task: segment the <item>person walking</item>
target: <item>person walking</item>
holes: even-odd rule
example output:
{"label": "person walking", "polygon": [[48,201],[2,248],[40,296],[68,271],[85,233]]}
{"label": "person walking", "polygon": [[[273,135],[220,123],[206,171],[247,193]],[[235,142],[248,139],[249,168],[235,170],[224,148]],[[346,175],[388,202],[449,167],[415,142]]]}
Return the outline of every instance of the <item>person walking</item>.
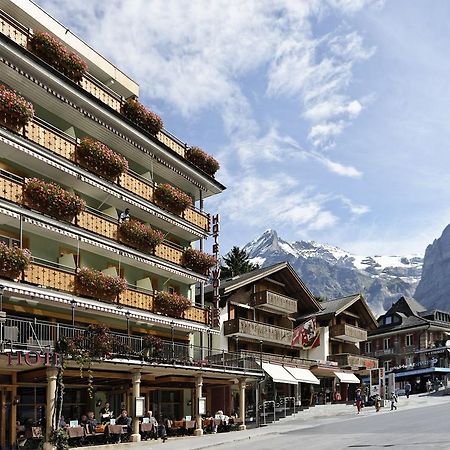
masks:
{"label": "person walking", "polygon": [[357,410],[357,414],[360,414],[362,407],[362,399],[361,390],[359,387],[356,391],[355,398],[355,403]]}
{"label": "person walking", "polygon": [[405,387],[405,394],[407,399],[409,399],[409,398],[411,391],[411,384],[408,382],[406,382]]}
{"label": "person walking", "polygon": [[393,393],[392,391],[390,400],[391,402],[391,411],[395,410],[393,409],[397,410],[397,408],[396,404],[398,400],[398,398],[394,391]]}

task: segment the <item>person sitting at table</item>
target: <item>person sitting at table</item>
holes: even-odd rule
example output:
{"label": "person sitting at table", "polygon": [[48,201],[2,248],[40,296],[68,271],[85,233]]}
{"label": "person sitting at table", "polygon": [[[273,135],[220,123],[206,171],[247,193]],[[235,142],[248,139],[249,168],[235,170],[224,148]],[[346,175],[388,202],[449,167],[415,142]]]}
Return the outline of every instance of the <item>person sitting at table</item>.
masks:
{"label": "person sitting at table", "polygon": [[157,420],[158,426],[158,437],[160,437],[163,441],[164,444],[167,439],[167,432],[164,419],[161,417],[160,416]]}
{"label": "person sitting at table", "polygon": [[151,430],[150,431],[146,431],[142,433],[142,437],[144,440],[153,439],[157,440],[158,438],[158,424],[156,419],[153,415],[152,411],[147,411],[146,415],[143,417],[149,419],[148,422],[151,426]]}
{"label": "person sitting at table", "polygon": [[106,402],[104,407],[100,409],[100,420],[102,424],[107,423],[109,422],[111,417],[112,417],[113,412],[111,411],[110,410],[110,406],[109,402]]}
{"label": "person sitting at table", "polygon": [[59,423],[59,428],[68,428],[68,424],[66,423],[65,418],[64,416],[61,416]]}
{"label": "person sitting at table", "polygon": [[86,414],[83,414],[81,417],[79,425],[85,427],[87,425],[88,419]]}
{"label": "person sitting at table", "polygon": [[122,425],[127,427],[127,432],[131,434],[131,430],[132,418],[128,416],[128,414],[127,410],[123,410],[120,415],[120,416],[117,417],[116,421],[116,425]]}
{"label": "person sitting at table", "polygon": [[87,414],[87,421],[86,425],[88,429],[89,433],[94,433],[98,424],[97,419],[96,421],[94,413],[93,411],[89,411]]}

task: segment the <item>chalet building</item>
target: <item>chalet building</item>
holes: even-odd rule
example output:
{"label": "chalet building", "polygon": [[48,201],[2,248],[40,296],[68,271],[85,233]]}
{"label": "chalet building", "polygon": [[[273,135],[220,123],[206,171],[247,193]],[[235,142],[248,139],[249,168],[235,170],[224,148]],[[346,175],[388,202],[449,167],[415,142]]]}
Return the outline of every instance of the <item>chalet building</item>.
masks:
{"label": "chalet building", "polygon": [[[378,359],[364,356],[361,347],[367,339],[367,333],[376,329],[377,323],[367,303],[361,294],[350,296],[320,303],[322,310],[316,314],[316,320],[320,331],[321,345],[309,350],[306,356],[312,360],[317,360],[322,363],[312,367],[311,371],[319,378],[321,383],[318,392],[319,402],[338,401],[351,401],[354,397],[355,391],[360,383],[360,377],[367,374],[369,369],[378,367]],[[306,320],[309,316],[303,316],[298,319],[299,323]]]}
{"label": "chalet building", "polygon": [[[222,348],[245,357],[256,357],[266,374],[265,381],[247,386],[247,416],[270,420],[276,415],[286,414],[301,406],[305,407],[315,405],[328,391],[328,400],[335,400],[341,397],[333,395],[340,384],[361,383],[354,373],[362,368],[375,367],[377,362],[374,358],[360,357],[359,344],[367,339],[367,330],[376,328],[376,322],[363,298],[355,296],[330,302],[317,302],[289,263],[285,262],[250,272],[222,282],[220,288],[220,303]],[[206,286],[206,301],[212,299],[212,286]],[[229,396],[231,404],[236,393],[231,386]],[[348,388],[342,388],[342,398],[347,399]]]}
{"label": "chalet building", "polygon": [[448,337],[450,333],[450,312],[435,310],[428,310],[416,300],[412,298],[401,297],[387,312],[378,318],[378,328],[370,332],[364,349],[364,355],[378,357],[381,366],[385,368],[386,374],[395,373],[397,388],[403,388],[407,381],[411,384],[412,392],[422,392],[426,391],[428,379],[432,382],[433,387],[439,383],[447,384],[447,377],[450,372],[449,363]]}
{"label": "chalet building", "polygon": [[[0,21],[0,405],[0,448],[15,448],[17,420],[27,434],[32,428],[43,433],[47,446],[56,422],[54,411],[60,409],[58,370],[63,357],[65,392],[61,411],[67,420],[78,419],[89,410],[97,417],[107,401],[115,416],[125,407],[133,417],[133,440],[139,440],[138,413],[149,409],[162,418],[183,420],[200,435],[202,431],[200,413],[213,408],[215,386],[232,385],[239,390],[241,403],[245,401],[245,382],[262,376],[262,369],[250,358],[243,359],[205,343],[220,342],[211,310],[204,307],[203,301],[195,302],[195,284],[207,281],[207,269],[215,262],[210,256],[192,248],[210,235],[210,216],[203,208],[203,199],[221,193],[225,187],[213,176],[218,162],[198,148],[188,146],[162,127],[162,121],[138,102],[139,85],[32,2],[27,0],[1,0]],[[75,356],[81,353],[89,356],[84,364],[84,378],[80,378],[80,368]],[[313,299],[304,301],[308,308],[318,308]]]}

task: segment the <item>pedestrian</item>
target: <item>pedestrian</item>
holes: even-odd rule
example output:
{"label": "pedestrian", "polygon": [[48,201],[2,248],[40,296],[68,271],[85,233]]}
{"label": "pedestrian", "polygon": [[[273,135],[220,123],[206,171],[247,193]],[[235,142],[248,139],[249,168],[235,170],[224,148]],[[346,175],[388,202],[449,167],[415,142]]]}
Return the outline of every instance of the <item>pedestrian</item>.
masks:
{"label": "pedestrian", "polygon": [[405,394],[407,399],[409,399],[409,398],[411,391],[411,384],[408,382],[406,382],[405,387]]}
{"label": "pedestrian", "polygon": [[119,223],[122,223],[130,220],[130,212],[129,208],[126,208],[119,216]]}
{"label": "pedestrian", "polygon": [[361,389],[358,388],[356,391],[355,398],[355,405],[357,409],[357,414],[360,414],[362,406],[362,400]]}
{"label": "pedestrian", "polygon": [[374,399],[374,405],[377,413],[378,411],[379,413],[381,406],[381,398],[379,394],[375,394]]}
{"label": "pedestrian", "polygon": [[395,409],[396,411],[397,409],[397,408],[396,404],[398,400],[397,396],[394,391],[393,393],[392,391],[390,400],[391,402],[391,411]]}
{"label": "pedestrian", "polygon": [[431,391],[431,388],[432,384],[430,379],[428,379],[426,383],[426,388],[428,393],[432,392]]}

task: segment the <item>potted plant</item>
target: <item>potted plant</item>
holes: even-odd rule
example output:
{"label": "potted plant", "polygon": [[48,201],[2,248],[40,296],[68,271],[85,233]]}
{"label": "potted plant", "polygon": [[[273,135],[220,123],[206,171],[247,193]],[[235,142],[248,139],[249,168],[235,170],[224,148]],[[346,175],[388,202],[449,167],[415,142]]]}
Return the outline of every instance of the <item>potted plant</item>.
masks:
{"label": "potted plant", "polygon": [[189,248],[184,250],[182,257],[182,265],[194,271],[205,275],[208,273],[209,269],[216,265],[217,261],[215,257],[200,250]]}
{"label": "potted plant", "polygon": [[214,158],[199,147],[191,147],[186,150],[185,156],[187,160],[191,162],[210,176],[214,177],[215,173],[219,170],[220,166],[219,162]]}
{"label": "potted plant", "polygon": [[115,181],[120,175],[127,172],[128,168],[128,163],[125,157],[115,152],[104,144],[88,137],[84,137],[80,142],[76,150],[76,158],[80,165],[93,172],[111,181]]}
{"label": "potted plant", "polygon": [[22,249],[15,246],[11,248],[4,243],[0,243],[0,277],[10,279],[16,279],[22,272],[28,268],[31,259],[31,255],[28,249]]}
{"label": "potted plant", "polygon": [[109,276],[97,270],[90,268],[82,268],[77,273],[75,279],[75,289],[78,294],[103,300],[112,301],[122,292],[127,289],[127,284],[126,280],[120,277]]}
{"label": "potted plant", "polygon": [[145,130],[154,135],[158,134],[163,127],[163,122],[160,116],[153,112],[149,110],[141,103],[137,99],[129,98],[122,106],[122,114],[130,120]]}
{"label": "potted plant", "polygon": [[3,85],[0,85],[0,122],[6,127],[14,131],[17,131],[23,127],[33,118],[34,114],[33,105],[15,91]]}
{"label": "potted plant", "polygon": [[131,219],[121,223],[119,227],[119,235],[121,240],[128,245],[146,253],[154,253],[156,246],[162,243],[164,238],[164,234],[161,231],[152,229],[151,227],[133,219]]}
{"label": "potted plant", "polygon": [[29,206],[58,219],[70,222],[85,208],[85,202],[77,196],[67,191],[60,186],[54,183],[45,181],[35,178],[31,178],[26,181],[23,188],[23,196],[24,200]]}
{"label": "potted plant", "polygon": [[159,184],[154,191],[154,198],[157,205],[174,213],[180,215],[192,204],[192,200],[190,196],[182,191],[167,183]]}
{"label": "potted plant", "polygon": [[143,350],[143,356],[148,359],[159,359],[163,357],[163,353],[164,347],[162,339],[157,336],[151,335],[146,335],[143,339],[143,344],[142,342]]}
{"label": "potted plant", "polygon": [[163,314],[173,317],[179,318],[183,316],[184,312],[192,306],[192,304],[190,300],[181,294],[165,292],[158,292],[155,296],[155,303],[156,311]]}
{"label": "potted plant", "polygon": [[64,44],[46,32],[35,32],[29,40],[29,49],[46,62],[69,78],[78,83],[82,79],[88,68],[86,62],[75,53],[68,50]]}

